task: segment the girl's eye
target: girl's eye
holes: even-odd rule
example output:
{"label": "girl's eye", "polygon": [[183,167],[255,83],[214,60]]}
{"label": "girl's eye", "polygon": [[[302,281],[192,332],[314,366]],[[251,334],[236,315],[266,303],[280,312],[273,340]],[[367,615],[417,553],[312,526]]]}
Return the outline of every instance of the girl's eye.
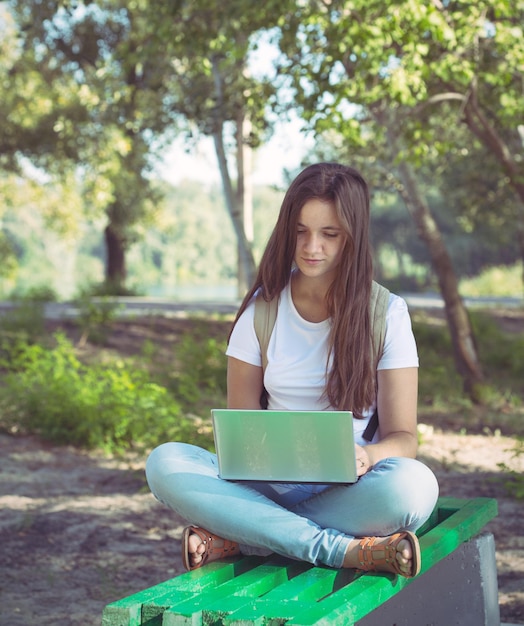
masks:
{"label": "girl's eye", "polygon": [[326,232],[325,235],[326,237],[331,238],[337,238],[339,235],[339,233]]}

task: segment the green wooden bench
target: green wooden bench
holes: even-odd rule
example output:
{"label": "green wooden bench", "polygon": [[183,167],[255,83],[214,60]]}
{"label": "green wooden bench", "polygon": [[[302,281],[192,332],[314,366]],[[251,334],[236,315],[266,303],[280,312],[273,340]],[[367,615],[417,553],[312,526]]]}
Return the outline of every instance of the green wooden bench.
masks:
{"label": "green wooden bench", "polygon": [[[497,515],[497,501],[489,498],[466,500],[440,498],[431,518],[417,533],[420,539],[422,558],[422,571],[416,579],[407,579],[390,574],[360,572],[319,567],[273,555],[269,557],[242,557],[214,562],[107,605],[103,613],[102,626],[172,626],[189,625],[230,626],[295,625],[384,626],[388,624],[445,624],[435,618],[435,612],[447,604],[447,612],[455,617],[446,624],[493,626],[499,623],[494,545],[492,535],[477,536],[486,524]],[[471,605],[485,604],[481,615]]]}

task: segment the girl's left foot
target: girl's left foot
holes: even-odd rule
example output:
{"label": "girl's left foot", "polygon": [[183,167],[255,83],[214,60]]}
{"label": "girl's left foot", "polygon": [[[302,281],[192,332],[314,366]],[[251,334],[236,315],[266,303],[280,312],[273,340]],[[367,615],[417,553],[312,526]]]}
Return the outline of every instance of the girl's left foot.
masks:
{"label": "girl's left foot", "polygon": [[201,567],[206,563],[220,559],[238,555],[240,552],[238,543],[221,538],[208,531],[196,526],[189,526],[184,529],[182,536],[182,556],[184,567],[188,570],[192,570]]}
{"label": "girl's left foot", "polygon": [[359,569],[365,571],[379,571],[393,573],[408,578],[412,578],[420,572],[421,564],[420,545],[417,537],[413,532],[406,531],[385,537],[367,537],[352,540],[346,552],[343,567]]}

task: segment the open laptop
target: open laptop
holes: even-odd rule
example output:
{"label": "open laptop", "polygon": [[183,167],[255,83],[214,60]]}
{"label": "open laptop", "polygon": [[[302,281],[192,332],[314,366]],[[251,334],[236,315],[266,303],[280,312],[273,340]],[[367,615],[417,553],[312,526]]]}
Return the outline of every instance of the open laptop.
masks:
{"label": "open laptop", "polygon": [[293,411],[213,409],[211,413],[213,423],[215,446],[218,458],[220,477],[224,479],[282,482],[337,483],[352,483],[357,480],[352,413],[348,411]]}

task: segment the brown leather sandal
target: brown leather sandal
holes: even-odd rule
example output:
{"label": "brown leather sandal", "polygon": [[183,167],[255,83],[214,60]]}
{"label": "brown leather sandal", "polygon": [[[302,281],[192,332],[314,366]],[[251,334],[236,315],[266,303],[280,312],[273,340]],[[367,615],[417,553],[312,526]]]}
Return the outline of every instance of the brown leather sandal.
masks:
{"label": "brown leather sandal", "polygon": [[[190,571],[201,567],[208,562],[214,561],[218,559],[234,556],[240,553],[238,543],[219,537],[208,531],[196,526],[189,526],[184,529],[182,536],[182,554],[183,564],[186,569]],[[195,565],[191,564],[188,548],[188,541],[191,534],[197,534],[205,546],[205,551],[201,554],[202,560]]]}
{"label": "brown leather sandal", "polygon": [[[384,538],[370,537],[362,538],[359,542],[359,569],[366,571],[378,571],[394,573],[407,578],[412,578],[419,574],[421,566],[421,557],[419,541],[416,535],[408,531],[404,531]],[[410,542],[412,551],[412,563],[410,575],[401,570],[397,558],[397,546],[402,540],[406,540]]]}

